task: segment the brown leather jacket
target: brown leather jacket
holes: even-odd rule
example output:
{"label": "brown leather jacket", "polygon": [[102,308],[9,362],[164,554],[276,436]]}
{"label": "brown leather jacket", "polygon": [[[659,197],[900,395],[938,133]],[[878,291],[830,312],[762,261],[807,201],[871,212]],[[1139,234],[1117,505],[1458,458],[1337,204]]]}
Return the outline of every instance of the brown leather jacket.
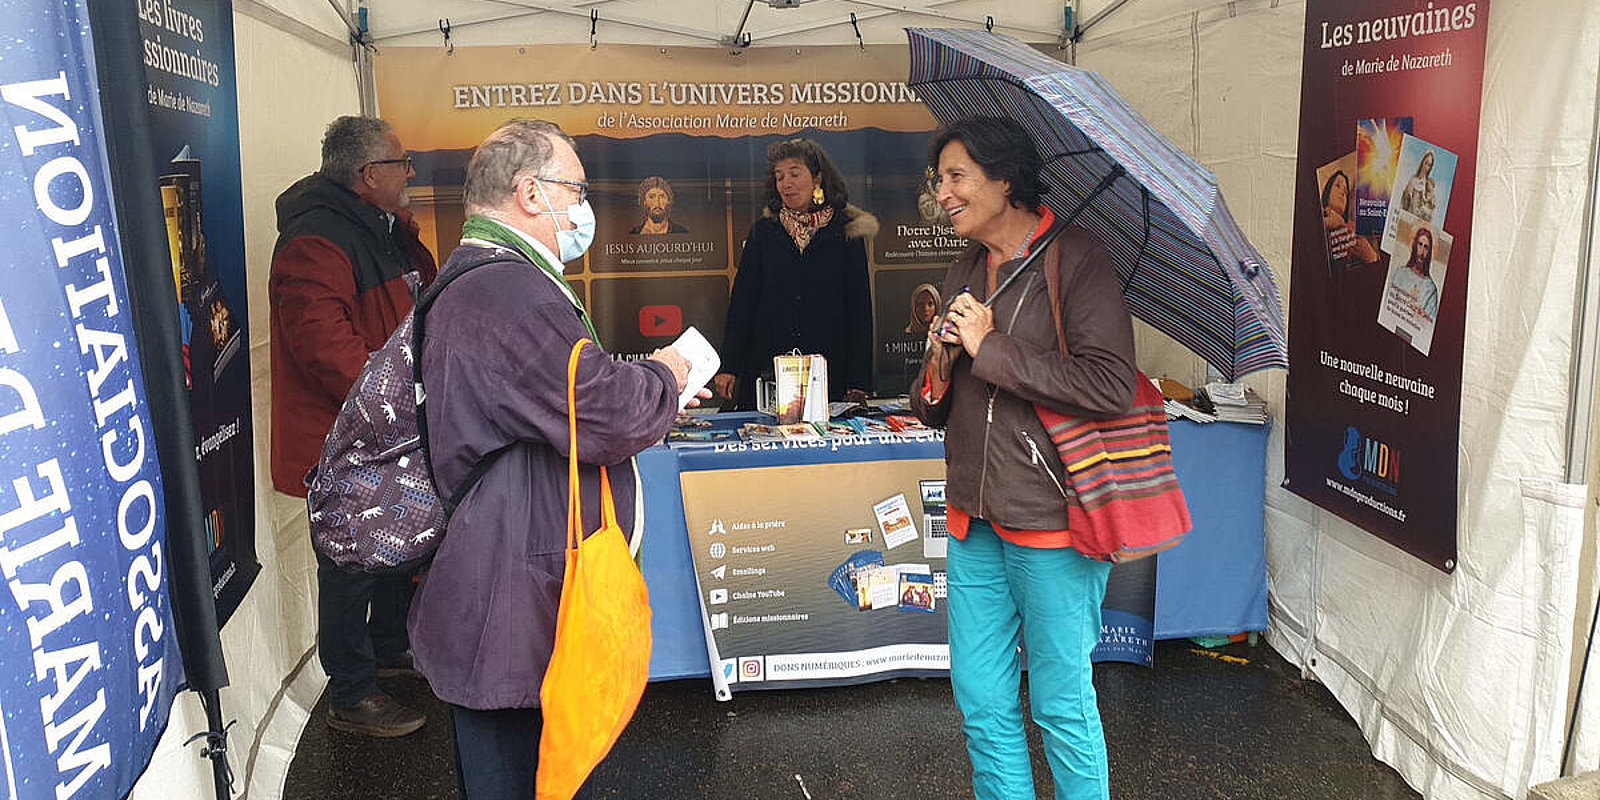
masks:
{"label": "brown leather jacket", "polygon": [[[1034,401],[1072,416],[1111,416],[1127,412],[1134,398],[1136,375],[1132,324],[1109,253],[1087,230],[1068,227],[1041,258],[1000,295],[993,307],[995,330],[985,337],[975,359],[958,348],[948,390],[931,404],[922,393],[932,360],[931,353],[910,393],[913,411],[927,424],[946,428],[947,500],[952,506],[1012,530],[1065,530],[1067,526],[1063,466],[1033,408]],[[953,297],[966,286],[979,299],[985,298],[987,251],[976,243],[951,266],[944,283],[944,297]],[[1043,268],[1050,257],[1058,258],[1061,278],[1061,317],[1069,352],[1063,355],[1058,348]],[[995,285],[1002,283],[1022,262],[1018,258],[1000,265]]]}

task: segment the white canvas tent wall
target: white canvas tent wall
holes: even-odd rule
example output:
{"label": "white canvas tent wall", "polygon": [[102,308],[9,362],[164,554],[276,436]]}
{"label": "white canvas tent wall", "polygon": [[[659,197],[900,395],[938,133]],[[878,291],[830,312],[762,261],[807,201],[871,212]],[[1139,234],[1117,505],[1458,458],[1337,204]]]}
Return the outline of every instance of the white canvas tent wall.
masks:
{"label": "white canvas tent wall", "polygon": [[[1452,576],[1439,573],[1281,489],[1283,374],[1252,378],[1278,415],[1272,438],[1266,511],[1273,647],[1331,689],[1364,730],[1375,752],[1430,798],[1522,798],[1528,786],[1559,775],[1569,707],[1595,596],[1594,509],[1593,367],[1577,346],[1593,333],[1594,317],[1575,314],[1595,287],[1590,271],[1600,10],[1591,0],[1493,0],[1489,20],[1462,404],[1460,566]],[[296,741],[326,680],[313,656],[315,567],[306,538],[303,506],[272,495],[267,469],[270,428],[266,278],[274,234],[273,199],[288,183],[315,168],[321,129],[330,118],[362,107],[345,24],[328,0],[234,0],[255,394],[260,579],[222,636],[233,682],[222,694],[225,719],[236,720],[229,759],[251,797],[278,798]],[[1078,64],[1102,72],[1162,131],[1217,173],[1230,206],[1287,291],[1305,0],[1086,0],[1076,10],[1080,22],[1108,11],[1075,51]],[[449,17],[455,45],[589,41],[589,9],[599,11],[598,42],[708,47],[743,29],[757,48],[855,43],[851,11],[867,44],[904,43],[903,26],[979,26],[992,15],[998,29],[1029,41],[1054,42],[1063,15],[1059,2],[916,0],[917,12],[880,0],[816,0],[785,11],[734,0],[544,2],[380,0],[369,9],[378,46],[443,45],[436,21]],[[210,797],[209,765],[179,744],[204,726],[198,704],[185,697],[135,798]],[[1140,329],[1140,360],[1147,371],[1196,383],[1205,376],[1202,363],[1152,330]],[[1570,769],[1600,768],[1600,676],[1585,692]]]}

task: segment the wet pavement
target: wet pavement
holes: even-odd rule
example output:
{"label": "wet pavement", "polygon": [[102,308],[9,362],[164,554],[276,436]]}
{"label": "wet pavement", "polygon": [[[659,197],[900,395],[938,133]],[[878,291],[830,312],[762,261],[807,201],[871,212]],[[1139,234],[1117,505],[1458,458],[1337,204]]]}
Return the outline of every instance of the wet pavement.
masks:
{"label": "wet pavement", "polygon": [[[948,679],[904,679],[839,688],[739,693],[730,703],[715,703],[708,679],[651,684],[632,724],[593,778],[598,797],[663,800],[743,800],[761,798],[890,800],[970,797],[970,772]],[[1408,800],[1418,797],[1392,769],[1374,760],[1356,725],[1320,684],[1308,681],[1264,643],[1207,650],[1179,639],[1157,643],[1155,669],[1100,663],[1094,671],[1110,754],[1113,797],[1119,800],[1349,800]],[[451,800],[457,798],[447,710],[418,679],[385,680],[385,687],[403,701],[425,710],[430,721],[420,732],[400,739],[378,740],[328,729],[325,697],[308,724],[290,767],[285,799]],[[1029,724],[1038,797],[1051,798],[1048,773],[1037,733]]]}

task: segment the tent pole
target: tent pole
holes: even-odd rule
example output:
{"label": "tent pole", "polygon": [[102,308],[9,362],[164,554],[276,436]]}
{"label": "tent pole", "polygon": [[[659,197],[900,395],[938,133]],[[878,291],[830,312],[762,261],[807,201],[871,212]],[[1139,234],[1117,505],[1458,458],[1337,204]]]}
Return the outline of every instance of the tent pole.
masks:
{"label": "tent pole", "polygon": [[745,30],[751,11],[756,0],[748,0],[746,8],[743,13],[738,27],[733,35],[723,40],[724,43],[737,47],[745,34]]}
{"label": "tent pole", "polygon": [[[1589,158],[1590,172],[1585,201],[1584,225],[1577,276],[1572,337],[1574,345],[1569,371],[1571,378],[1567,415],[1565,482],[1585,485],[1590,479],[1589,460],[1594,437],[1597,353],[1600,348],[1600,281],[1595,274],[1597,253],[1600,249],[1600,171],[1600,80],[1597,81]],[[1595,602],[1595,608],[1576,608],[1580,618],[1585,611],[1591,617],[1587,637],[1582,640],[1583,656],[1576,668],[1576,675],[1567,710],[1567,725],[1560,768],[1563,775],[1573,769],[1572,750],[1581,702],[1590,668],[1590,658],[1597,626],[1600,622],[1600,603],[1591,592],[1580,592],[1580,601]],[[1587,547],[1580,559],[1580,581],[1584,581],[1584,572],[1593,575],[1595,553]]]}
{"label": "tent pole", "polygon": [[351,40],[353,63],[355,68],[360,112],[362,116],[373,117],[379,116],[376,92],[373,58],[376,49],[372,42],[372,36],[370,32],[370,21],[371,9],[365,5],[363,0],[362,6],[357,10],[351,10],[345,24],[351,26],[352,35]]}
{"label": "tent pole", "polygon": [[1597,349],[1600,345],[1600,280],[1595,277],[1595,258],[1600,249],[1599,199],[1600,183],[1600,85],[1597,85],[1594,119],[1589,157],[1590,173],[1585,202],[1584,224],[1578,268],[1572,338],[1575,345],[1571,360],[1572,387],[1568,400],[1565,480],[1569,483],[1583,483],[1587,481],[1589,452],[1592,443],[1593,407],[1595,398]]}
{"label": "tent pole", "polygon": [[1081,39],[1082,35],[1100,21],[1118,10],[1130,1],[1128,0],[1116,0],[1111,5],[1088,19],[1080,26],[1076,30],[1077,38]]}
{"label": "tent pole", "polygon": [[232,0],[232,8],[235,13],[251,18],[332,54],[340,56],[348,55],[349,43],[333,36],[264,4],[261,0]]}

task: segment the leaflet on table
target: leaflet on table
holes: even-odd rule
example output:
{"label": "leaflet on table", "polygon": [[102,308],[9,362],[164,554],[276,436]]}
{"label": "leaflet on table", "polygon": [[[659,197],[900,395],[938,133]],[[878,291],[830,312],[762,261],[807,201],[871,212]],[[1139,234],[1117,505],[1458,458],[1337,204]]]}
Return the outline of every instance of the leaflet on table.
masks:
{"label": "leaflet on table", "polygon": [[901,492],[874,505],[873,510],[882,533],[886,548],[891,549],[915,540],[918,536],[916,527],[912,520],[906,496]]}

